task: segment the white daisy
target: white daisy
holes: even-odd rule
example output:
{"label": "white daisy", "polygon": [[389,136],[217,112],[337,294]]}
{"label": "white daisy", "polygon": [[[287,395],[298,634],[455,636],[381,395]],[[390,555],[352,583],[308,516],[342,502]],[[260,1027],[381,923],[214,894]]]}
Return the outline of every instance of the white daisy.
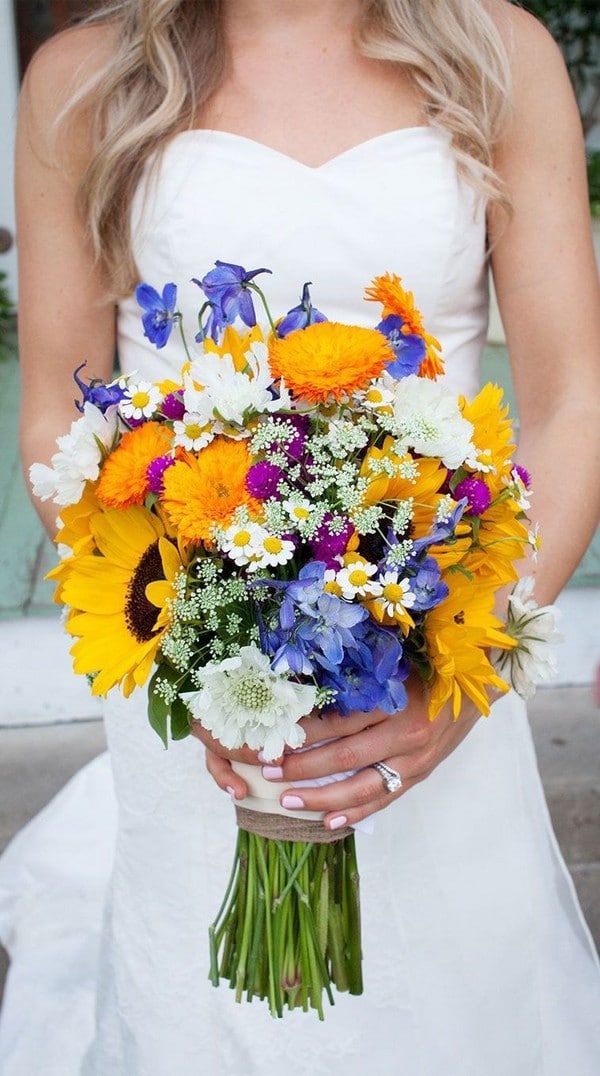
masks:
{"label": "white daisy", "polygon": [[181,694],[192,715],[228,749],[233,750],[247,744],[252,750],[262,749],[266,761],[279,757],[286,745],[292,748],[301,747],[306,734],[297,721],[309,713],[315,704],[316,688],[312,685],[298,684],[274,673],[267,656],[251,645],[241,648],[239,655],[216,662],[210,662],[197,672],[199,690]]}
{"label": "white daisy", "polygon": [[162,400],[162,395],[157,385],[146,381],[141,381],[132,384],[128,383],[125,388],[125,395],[119,404],[119,410],[124,417],[138,420],[144,418],[151,418]]}
{"label": "white daisy", "polygon": [[415,596],[410,590],[410,580],[406,578],[399,579],[399,574],[397,570],[388,570],[378,577],[382,588],[381,594],[376,600],[377,605],[390,617],[403,617],[407,610],[415,604]]}
{"label": "white daisy", "polygon": [[366,598],[377,597],[382,593],[382,586],[378,581],[371,578],[378,571],[375,565],[357,558],[338,571],[335,580],[341,590],[342,597],[348,600],[352,600],[356,597]]}
{"label": "white daisy", "polygon": [[256,559],[260,548],[260,542],[264,535],[264,529],[255,523],[248,522],[240,525],[234,524],[224,530],[218,538],[220,549],[224,552],[239,566],[243,566]]}
{"label": "white daisy", "polygon": [[255,558],[250,565],[251,569],[271,567],[287,563],[294,556],[295,544],[291,541],[271,534],[265,530],[257,542],[256,547]]}
{"label": "white daisy", "polygon": [[215,433],[213,424],[206,421],[205,417],[197,412],[186,412],[181,420],[176,420],[173,425],[175,435],[174,440],[174,445],[183,447],[189,450],[197,451],[207,446],[214,437]]}
{"label": "white daisy", "polygon": [[282,506],[287,513],[291,521],[295,523],[301,523],[308,519],[310,516],[312,506],[309,500],[305,498],[291,498],[283,501]]}

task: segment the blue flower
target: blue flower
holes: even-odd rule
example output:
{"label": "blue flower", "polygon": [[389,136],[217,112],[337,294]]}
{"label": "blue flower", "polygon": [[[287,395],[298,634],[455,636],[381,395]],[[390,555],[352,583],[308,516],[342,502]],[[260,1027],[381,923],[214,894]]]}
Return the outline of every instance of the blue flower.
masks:
{"label": "blue flower", "polygon": [[142,322],[144,329],[144,335],[159,349],[165,346],[170,336],[174,322],[176,318],[175,307],[177,296],[177,286],[173,283],[169,283],[164,286],[162,296],[150,284],[142,283],[136,288],[136,297],[138,304],[143,308]]}
{"label": "blue flower", "polygon": [[434,607],[447,597],[449,591],[447,584],[441,581],[441,572],[438,564],[433,557],[426,556],[418,566],[415,573],[410,582],[410,589],[416,598],[411,608],[411,614],[425,611]]}
{"label": "blue flower", "polygon": [[389,315],[380,322],[376,327],[386,338],[395,355],[395,360],[386,366],[386,372],[397,379],[418,373],[422,361],[426,353],[426,344],[421,336],[414,334],[405,334],[401,331],[404,324],[403,319],[397,315]]}
{"label": "blue flower", "polygon": [[460,501],[456,502],[453,508],[444,519],[435,522],[428,534],[423,538],[414,540],[413,544],[414,552],[418,553],[425,549],[431,545],[446,542],[453,536],[457,526],[468,506],[467,498],[462,498]]}
{"label": "blue flower", "polygon": [[256,324],[256,316],[252,296],[249,285],[255,276],[261,273],[271,273],[270,269],[262,268],[246,271],[242,266],[217,260],[214,269],[210,270],[200,281],[193,277],[193,282],[199,286],[213,306],[213,321],[220,319],[223,325],[232,324],[236,317],[240,318],[245,325],[251,328]]}
{"label": "blue flower", "polygon": [[73,373],[73,377],[83,396],[83,402],[74,401],[78,411],[83,412],[85,403],[92,403],[103,415],[110,406],[118,404],[125,397],[125,390],[116,383],[109,385],[101,379],[91,379],[87,385],[77,374],[87,365],[84,361]]}
{"label": "blue flower", "polygon": [[277,332],[279,337],[284,337],[294,330],[306,328],[309,325],[327,321],[328,320],[324,314],[312,306],[309,289],[310,281],[304,284],[300,304],[289,310],[285,317],[281,320],[277,326]]}
{"label": "blue flower", "polygon": [[370,619],[360,625],[355,634],[355,646],[347,651],[341,664],[325,672],[322,685],[332,688],[336,693],[336,699],[332,706],[344,715],[354,710],[369,712],[376,708],[392,713],[405,707],[407,698],[404,683],[408,675],[409,665],[398,637],[393,631],[379,626]]}

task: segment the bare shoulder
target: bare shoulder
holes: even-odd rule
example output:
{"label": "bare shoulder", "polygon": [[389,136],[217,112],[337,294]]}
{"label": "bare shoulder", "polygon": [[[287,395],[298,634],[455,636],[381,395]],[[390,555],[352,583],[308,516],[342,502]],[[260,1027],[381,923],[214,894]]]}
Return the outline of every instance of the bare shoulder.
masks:
{"label": "bare shoulder", "polygon": [[[19,114],[20,124],[27,128],[30,136],[40,149],[48,142],[55,122],[61,115],[70,102],[89,82],[102,73],[114,54],[119,28],[115,21],[72,28],[57,34],[38,49],[28,67],[22,85]],[[79,126],[83,125],[80,118]]]}
{"label": "bare shoulder", "polygon": [[535,100],[550,102],[554,97],[572,100],[573,96],[567,71],[560,49],[546,27],[535,17],[523,8],[507,0],[484,0],[486,9],[496,25],[507,53],[512,74],[514,104],[517,109],[535,104]]}

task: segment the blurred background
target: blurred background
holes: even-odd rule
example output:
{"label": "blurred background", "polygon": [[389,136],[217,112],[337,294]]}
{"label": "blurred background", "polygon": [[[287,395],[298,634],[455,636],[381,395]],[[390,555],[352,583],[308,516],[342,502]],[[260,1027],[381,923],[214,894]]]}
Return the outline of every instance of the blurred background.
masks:
{"label": "blurred background", "polygon": [[[97,701],[90,698],[85,681],[71,675],[67,646],[45,574],[56,558],[29,501],[18,457],[17,428],[20,382],[16,332],[18,305],[13,197],[12,150],[19,81],[35,49],[51,34],[95,8],[94,0],[0,0],[0,177],[0,460],[0,647],[3,669],[3,690],[0,699],[0,852],[13,834],[33,816],[83,763],[105,748]],[[564,635],[557,684],[539,690],[531,707],[531,718],[541,772],[555,829],[596,941],[600,942],[600,530],[559,601]],[[600,7],[598,0],[531,2],[521,4],[544,21],[563,51],[577,96],[588,154],[590,210],[598,260],[600,256]],[[482,379],[502,383],[514,408],[507,353],[501,321],[493,302]],[[0,998],[6,962],[0,950]]]}

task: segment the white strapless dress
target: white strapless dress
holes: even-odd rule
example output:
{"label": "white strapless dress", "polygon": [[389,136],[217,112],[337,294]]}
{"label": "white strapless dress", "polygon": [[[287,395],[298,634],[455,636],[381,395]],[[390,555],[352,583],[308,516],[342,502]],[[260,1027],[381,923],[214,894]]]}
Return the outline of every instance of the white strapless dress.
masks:
{"label": "white strapless dress", "polygon": [[[600,1071],[600,974],[594,950],[549,823],[524,708],[515,696],[502,699],[433,775],[376,818],[374,835],[358,834],[364,935],[364,996],[339,996],[322,1024],[311,1012],[273,1021],[262,1003],[238,1005],[225,985],[215,990],[208,982],[207,927],[217,911],[231,864],[235,836],[233,807],[206,774],[201,745],[192,739],[163,748],[146,721],[144,692],[127,702],[114,692],[105,709],[111,768],[105,755],[84,769],[8,848],[0,869],[0,931],[13,957],[0,1040],[1,1076],[281,1076],[363,1076],[377,1070],[426,1076],[597,1076]],[[244,137],[194,130],[178,136],[167,150],[156,182],[140,191],[133,216],[140,275],[156,287],[174,279],[189,328],[201,296],[189,278],[202,275],[217,258],[274,270],[265,286],[277,315],[296,303],[305,280],[313,281],[313,301],[332,318],[372,325],[375,307],[362,301],[364,287],[378,272],[397,271],[414,293],[428,329],[442,341],[451,387],[476,392],[487,321],[484,219],[469,187],[458,178],[446,135],[424,127],[392,132],[362,144],[314,170]],[[177,337],[160,353],[145,342],[134,300],[120,308],[119,335],[122,368],[156,379],[180,363]]]}

